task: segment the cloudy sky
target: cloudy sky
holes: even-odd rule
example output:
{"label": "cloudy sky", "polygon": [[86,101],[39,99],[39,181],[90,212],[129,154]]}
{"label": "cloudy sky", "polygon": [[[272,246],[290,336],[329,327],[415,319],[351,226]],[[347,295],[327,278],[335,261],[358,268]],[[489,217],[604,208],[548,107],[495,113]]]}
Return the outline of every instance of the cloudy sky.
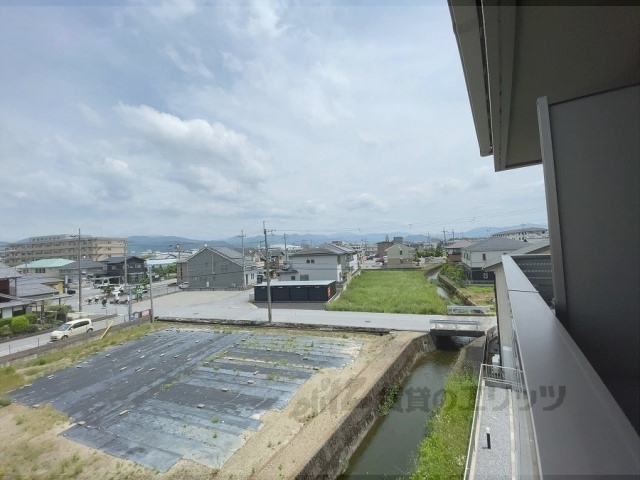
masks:
{"label": "cloudy sky", "polygon": [[207,240],[261,232],[263,221],[278,232],[321,233],[403,231],[421,233],[546,222],[542,169],[538,166],[495,174],[492,157],[480,157],[459,57],[445,1],[406,6],[350,6],[346,3],[301,6],[293,2],[243,2],[241,6],[212,6],[195,0],[153,0],[98,7],[60,6],[0,7],[0,166],[3,182],[0,240],[13,241],[31,236],[77,232],[92,235],[119,236],[167,234]]}

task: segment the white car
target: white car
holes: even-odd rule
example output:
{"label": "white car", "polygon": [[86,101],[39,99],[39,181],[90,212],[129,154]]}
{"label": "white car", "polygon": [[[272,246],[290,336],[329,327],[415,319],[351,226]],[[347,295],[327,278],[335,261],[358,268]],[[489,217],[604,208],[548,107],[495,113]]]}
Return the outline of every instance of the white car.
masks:
{"label": "white car", "polygon": [[74,320],[64,323],[51,333],[51,340],[54,341],[63,339],[84,333],[91,332],[93,331],[93,325],[91,319],[87,318],[81,318],[83,319]]}
{"label": "white car", "polygon": [[189,282],[184,282],[179,285],[179,289],[187,289],[189,286]]}

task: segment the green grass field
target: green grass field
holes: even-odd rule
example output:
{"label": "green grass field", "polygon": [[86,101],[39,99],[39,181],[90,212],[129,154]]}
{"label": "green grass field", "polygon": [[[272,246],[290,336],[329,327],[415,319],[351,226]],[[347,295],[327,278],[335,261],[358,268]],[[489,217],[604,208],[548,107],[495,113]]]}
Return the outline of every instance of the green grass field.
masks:
{"label": "green grass field", "polygon": [[446,314],[446,308],[447,302],[437,294],[435,285],[428,282],[422,271],[406,270],[391,270],[389,271],[364,271],[352,280],[339,299],[327,305],[327,310],[336,311],[348,311],[419,314]]}

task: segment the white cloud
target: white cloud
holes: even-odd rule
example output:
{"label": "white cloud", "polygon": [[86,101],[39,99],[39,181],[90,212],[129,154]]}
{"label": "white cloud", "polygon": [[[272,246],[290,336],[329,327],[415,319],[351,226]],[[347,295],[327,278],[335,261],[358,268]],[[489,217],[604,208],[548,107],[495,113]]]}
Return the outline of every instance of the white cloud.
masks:
{"label": "white cloud", "polygon": [[357,194],[353,193],[346,196],[343,201],[344,206],[349,209],[361,209],[384,212],[388,211],[388,206],[387,202],[379,199],[374,195],[367,193],[361,193]]}
{"label": "white cloud", "polygon": [[257,36],[265,35],[274,38],[279,36],[286,30],[286,26],[279,25],[280,21],[279,11],[283,8],[276,2],[271,2],[267,0],[252,0],[248,18],[246,24],[246,30],[250,35]]}
{"label": "white cloud", "polygon": [[168,157],[175,167],[183,167],[190,164],[211,164],[223,169],[229,173],[238,177],[238,181],[255,182],[263,178],[268,170],[268,155],[260,149],[252,146],[245,135],[237,133],[218,122],[211,123],[202,119],[183,120],[173,115],[160,112],[146,105],[136,107],[120,103],[115,108],[127,126],[141,134],[148,143],[156,146],[159,153]]}
{"label": "white cloud", "polygon": [[185,51],[185,55],[180,54],[173,45],[167,44],[163,49],[163,51],[174,63],[181,71],[190,75],[198,75],[210,80],[214,77],[203,61],[201,52],[199,49],[192,46],[184,46],[181,48]]}
{"label": "white cloud", "polygon": [[99,126],[103,124],[104,122],[103,118],[93,109],[89,106],[80,102],[77,107],[81,112],[86,120],[90,123],[94,125]]}

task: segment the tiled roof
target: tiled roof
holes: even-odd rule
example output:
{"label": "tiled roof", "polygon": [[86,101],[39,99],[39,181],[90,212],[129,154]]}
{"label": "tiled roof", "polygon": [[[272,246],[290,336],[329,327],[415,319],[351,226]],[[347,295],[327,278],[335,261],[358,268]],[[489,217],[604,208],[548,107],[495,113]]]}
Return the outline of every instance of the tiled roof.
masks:
{"label": "tiled roof", "polygon": [[9,267],[6,265],[2,263],[0,263],[0,279],[17,278],[21,276],[17,271],[15,268]]}
{"label": "tiled roof", "polygon": [[42,259],[33,261],[26,264],[19,265],[17,268],[26,268],[30,269],[35,268],[57,268],[65,266],[73,262],[73,260],[66,259],[62,258],[57,258],[55,259]]}
{"label": "tiled roof", "polygon": [[462,249],[463,250],[469,252],[478,252],[501,251],[513,251],[525,247],[528,243],[521,241],[503,237],[491,237],[487,239],[480,241]]}

